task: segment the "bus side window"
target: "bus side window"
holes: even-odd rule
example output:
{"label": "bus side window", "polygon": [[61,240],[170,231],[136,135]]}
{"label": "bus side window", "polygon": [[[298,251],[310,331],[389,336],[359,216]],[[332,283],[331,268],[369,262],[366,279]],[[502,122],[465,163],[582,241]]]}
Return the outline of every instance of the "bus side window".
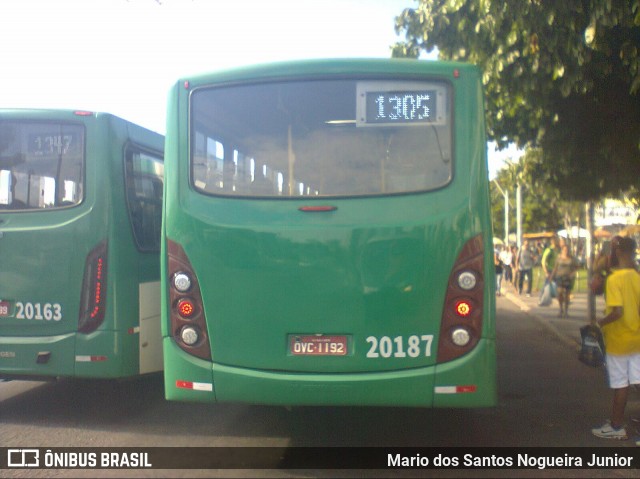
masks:
{"label": "bus side window", "polygon": [[130,145],[126,151],[125,179],[126,185],[127,203],[135,241],[140,251],[159,251],[160,243],[162,211],[163,177],[163,167],[162,158],[140,150]]}

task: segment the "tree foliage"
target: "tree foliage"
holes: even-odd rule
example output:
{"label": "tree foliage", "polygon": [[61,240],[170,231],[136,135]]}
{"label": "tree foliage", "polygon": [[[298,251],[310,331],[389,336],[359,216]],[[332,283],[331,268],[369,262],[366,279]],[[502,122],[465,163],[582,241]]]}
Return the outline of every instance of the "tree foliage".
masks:
{"label": "tree foliage", "polygon": [[564,197],[584,200],[595,199],[640,185],[640,0],[567,0],[560,2],[535,0],[419,0],[417,7],[405,9],[396,20],[396,31],[405,33],[406,40],[394,46],[394,56],[417,57],[423,49],[428,52],[437,47],[441,58],[475,63],[482,69],[486,96],[488,134],[502,146],[509,142],[543,147],[544,156],[537,168],[540,179],[558,187]]}
{"label": "tree foliage", "polygon": [[[516,229],[516,212],[515,195],[516,185],[520,184],[522,193],[522,227],[524,232],[555,231],[572,226],[583,213],[583,205],[577,202],[564,200],[559,189],[546,182],[538,180],[538,170],[543,161],[542,150],[534,148],[529,148],[519,162],[507,161],[505,166],[497,173],[496,181],[502,189],[510,192],[510,207],[509,231],[513,233]],[[495,235],[503,236],[504,226],[504,198],[497,188],[492,188],[492,194],[491,201]]]}

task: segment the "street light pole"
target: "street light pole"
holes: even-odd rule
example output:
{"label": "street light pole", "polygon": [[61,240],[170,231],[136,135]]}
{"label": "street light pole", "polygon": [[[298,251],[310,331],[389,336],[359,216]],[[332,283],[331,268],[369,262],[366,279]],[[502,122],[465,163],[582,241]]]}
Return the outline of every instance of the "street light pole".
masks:
{"label": "street light pole", "polygon": [[500,192],[504,197],[505,204],[504,209],[504,244],[508,246],[509,228],[509,199],[508,192],[504,191],[496,179],[493,180],[493,181]]}
{"label": "street light pole", "polygon": [[[593,245],[594,219],[594,203],[590,201],[585,204],[586,222],[587,230],[588,230],[586,246],[587,268],[587,274],[588,284],[590,286],[593,275],[594,261],[595,259]],[[588,306],[590,323],[595,324],[596,320],[596,305],[595,296],[589,287],[588,290]]]}
{"label": "street light pole", "polygon": [[516,211],[517,221],[517,245],[520,249],[522,242],[522,211],[521,186],[518,182],[516,190],[516,205],[517,213]]}

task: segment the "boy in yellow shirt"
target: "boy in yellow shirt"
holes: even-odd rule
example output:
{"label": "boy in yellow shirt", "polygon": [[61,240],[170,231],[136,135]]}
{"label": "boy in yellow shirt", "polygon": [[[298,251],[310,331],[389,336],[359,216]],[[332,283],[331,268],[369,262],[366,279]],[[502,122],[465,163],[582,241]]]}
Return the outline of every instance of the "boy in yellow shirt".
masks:
{"label": "boy in yellow shirt", "polygon": [[593,434],[602,438],[626,440],[627,434],[624,425],[624,416],[630,384],[640,384],[640,274],[636,271],[635,258],[636,243],[633,239],[624,237],[620,239],[619,245],[611,252],[618,261],[618,266],[608,277],[606,283],[606,316],[597,322],[601,326],[605,342],[606,362],[610,388],[613,389],[613,402],[610,420],[601,427],[592,429]]}

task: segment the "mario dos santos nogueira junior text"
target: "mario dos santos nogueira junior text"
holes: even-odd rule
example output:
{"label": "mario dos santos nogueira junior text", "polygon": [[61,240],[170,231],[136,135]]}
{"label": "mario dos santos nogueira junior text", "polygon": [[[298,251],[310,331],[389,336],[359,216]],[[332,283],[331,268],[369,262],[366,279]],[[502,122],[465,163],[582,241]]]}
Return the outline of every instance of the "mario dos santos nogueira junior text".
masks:
{"label": "mario dos santos nogueira junior text", "polygon": [[537,455],[525,454],[480,456],[468,453],[461,455],[451,455],[438,454],[434,456],[391,454],[387,454],[387,466],[391,468],[415,467],[444,468],[450,467],[487,468],[535,468],[539,469],[552,468],[606,468],[610,467],[617,468],[628,468],[637,467],[634,463],[634,456],[624,456],[617,453],[603,455],[594,453],[586,456],[566,454],[552,455]]}

